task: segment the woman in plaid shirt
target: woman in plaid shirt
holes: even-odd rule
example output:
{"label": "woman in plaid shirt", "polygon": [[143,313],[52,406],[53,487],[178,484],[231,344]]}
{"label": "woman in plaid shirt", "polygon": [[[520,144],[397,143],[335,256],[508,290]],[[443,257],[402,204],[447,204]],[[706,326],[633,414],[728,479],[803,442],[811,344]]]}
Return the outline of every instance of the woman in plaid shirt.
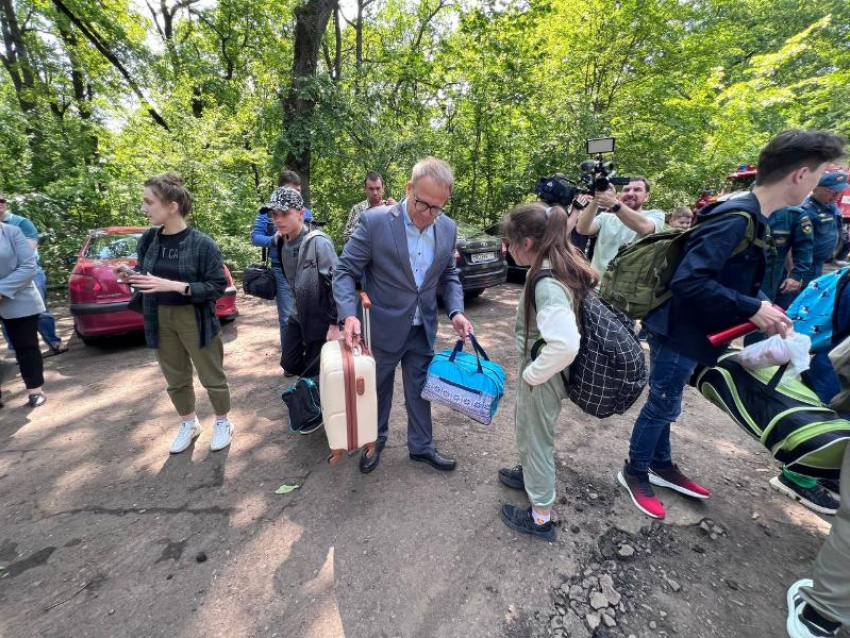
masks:
{"label": "woman in plaid shirt", "polygon": [[207,392],[216,414],[211,445],[212,452],[230,446],[234,427],[228,418],[230,407],[230,391],[223,367],[223,344],[219,333],[220,325],[215,315],[215,301],[225,293],[226,285],[221,251],[212,239],[187,225],[185,219],[191,211],[192,198],[179,175],[167,173],[146,180],[142,209],[154,226],[140,238],[137,250],[137,264],[135,270],[123,265],[117,269],[118,281],[130,284],[143,295],[143,313],[147,346],[154,349],[168,385],[168,394],[182,421],[180,428],[170,447],[170,453],[179,453],[187,449],[202,430],[196,415],[193,385],[193,369]]}

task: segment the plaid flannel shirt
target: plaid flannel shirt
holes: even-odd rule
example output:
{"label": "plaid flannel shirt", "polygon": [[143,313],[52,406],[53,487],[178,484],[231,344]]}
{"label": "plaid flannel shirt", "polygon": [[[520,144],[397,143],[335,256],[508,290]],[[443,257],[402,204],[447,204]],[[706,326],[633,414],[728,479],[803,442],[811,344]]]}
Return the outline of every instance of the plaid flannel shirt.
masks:
{"label": "plaid flannel shirt", "polygon": [[343,236],[344,242],[347,242],[351,237],[356,227],[363,212],[370,208],[368,199],[353,206],[350,210],[348,218],[344,229]]}
{"label": "plaid flannel shirt", "polygon": [[[190,229],[181,243],[178,267],[181,281],[187,282],[191,288],[189,298],[194,307],[199,336],[199,347],[205,347],[220,330],[220,324],[215,313],[215,301],[224,295],[227,284],[224,273],[222,253],[216,243],[209,237],[194,229]],[[161,228],[152,228],[141,237],[138,244],[136,270],[148,274],[152,272],[159,254],[159,239],[162,232]],[[155,294],[143,294],[143,305],[144,329],[147,346],[154,349],[158,347],[158,302]]]}

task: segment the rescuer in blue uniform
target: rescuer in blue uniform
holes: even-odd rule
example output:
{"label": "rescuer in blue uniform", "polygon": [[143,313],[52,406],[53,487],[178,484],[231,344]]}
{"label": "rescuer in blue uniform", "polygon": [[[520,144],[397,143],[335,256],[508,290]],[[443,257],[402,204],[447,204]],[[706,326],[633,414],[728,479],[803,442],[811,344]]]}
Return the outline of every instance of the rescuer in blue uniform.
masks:
{"label": "rescuer in blue uniform", "polygon": [[[770,231],[769,248],[766,257],[766,268],[762,291],[773,301],[781,302],[781,297],[798,292],[811,277],[814,241],[814,227],[809,213],[798,206],[790,206],[776,212],[767,220]],[[790,270],[786,269],[789,251],[793,264]]]}
{"label": "rescuer in blue uniform", "polygon": [[840,237],[841,225],[841,214],[837,203],[840,199],[842,191],[848,186],[848,175],[844,172],[832,172],[824,175],[810,195],[800,207],[810,215],[814,228],[814,243],[812,269],[809,279],[804,282],[804,286],[822,274],[824,264],[832,259],[834,251]]}

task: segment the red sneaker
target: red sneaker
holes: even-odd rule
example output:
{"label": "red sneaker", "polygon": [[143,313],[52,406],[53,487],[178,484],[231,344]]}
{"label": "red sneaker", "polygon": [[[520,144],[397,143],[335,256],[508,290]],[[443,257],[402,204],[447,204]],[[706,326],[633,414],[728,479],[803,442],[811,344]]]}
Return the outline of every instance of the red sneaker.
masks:
{"label": "red sneaker", "polygon": [[628,462],[626,462],[622,471],[618,473],[617,478],[618,482],[627,490],[635,506],[647,516],[658,519],[663,519],[666,513],[662,503],[654,494],[653,490],[648,477],[631,475],[628,471]]}
{"label": "red sneaker", "polygon": [[709,498],[711,492],[690,479],[681,472],[676,464],[662,470],[649,469],[649,480],[653,485],[668,488],[690,497],[703,500]]}

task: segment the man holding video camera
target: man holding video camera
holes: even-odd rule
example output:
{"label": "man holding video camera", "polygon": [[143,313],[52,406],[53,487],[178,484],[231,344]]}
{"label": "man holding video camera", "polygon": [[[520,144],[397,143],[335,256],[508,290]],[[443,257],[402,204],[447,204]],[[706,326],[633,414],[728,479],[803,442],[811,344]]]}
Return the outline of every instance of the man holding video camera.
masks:
{"label": "man holding video camera", "polygon": [[[650,188],[648,180],[644,177],[636,176],[631,179],[618,196],[613,185],[608,190],[596,192],[592,201],[579,213],[576,229],[581,235],[598,236],[591,264],[600,276],[606,271],[609,263],[621,247],[632,243],[641,237],[660,231],[664,224],[665,216],[663,211],[653,209],[644,211],[643,207],[648,200]],[[597,215],[600,208],[609,211]]]}

